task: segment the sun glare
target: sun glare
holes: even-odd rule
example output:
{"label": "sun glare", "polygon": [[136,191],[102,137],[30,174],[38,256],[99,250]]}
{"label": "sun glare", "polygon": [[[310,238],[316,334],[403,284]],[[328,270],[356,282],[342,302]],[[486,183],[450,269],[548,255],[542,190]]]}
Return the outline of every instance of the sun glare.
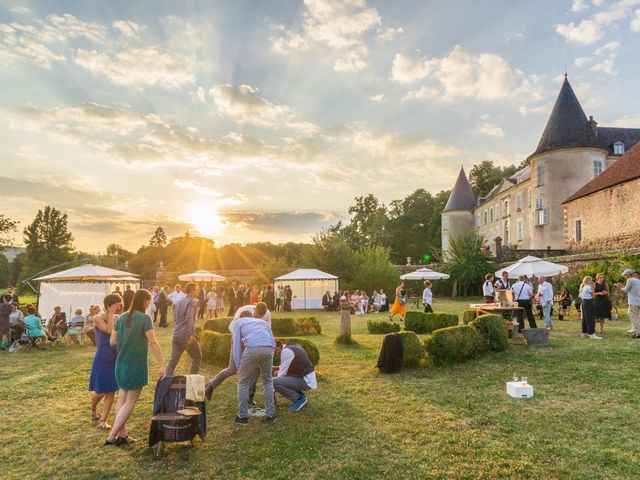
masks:
{"label": "sun glare", "polygon": [[207,237],[213,237],[221,234],[224,227],[223,222],[221,218],[212,205],[204,203],[206,204],[192,204],[189,209],[189,219],[192,225],[197,231],[200,234]]}

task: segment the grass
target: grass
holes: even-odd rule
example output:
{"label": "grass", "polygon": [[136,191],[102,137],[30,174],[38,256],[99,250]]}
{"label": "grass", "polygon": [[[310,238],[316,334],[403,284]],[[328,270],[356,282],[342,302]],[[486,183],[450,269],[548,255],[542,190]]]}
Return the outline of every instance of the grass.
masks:
{"label": "grass", "polygon": [[[309,394],[309,404],[298,414],[288,414],[281,400],[277,424],[270,426],[253,420],[248,427],[236,427],[232,421],[236,412],[235,379],[229,379],[216,391],[208,409],[208,437],[204,443],[196,439],[194,448],[167,444],[165,458],[156,461],[146,445],[153,392],[153,387],[146,388],[130,422],[130,432],[140,440],[134,447],[120,449],[100,447],[106,434],[93,428],[89,419],[87,383],[94,349],[60,346],[41,352],[0,355],[0,451],[3,479],[47,478],[102,479],[129,478],[332,479],[513,478],[612,478],[640,478],[637,447],[640,418],[637,414],[638,357],[640,342],[625,337],[626,321],[605,326],[605,340],[598,342],[579,338],[579,321],[556,322],[551,347],[536,349],[514,344],[509,350],[450,368],[410,371],[393,375],[380,375],[374,367],[383,336],[366,334],[366,320],[383,315],[352,316],[355,346],[335,346],[334,341],[339,325],[339,314],[319,313],[324,335],[310,338],[320,347],[319,389]],[[528,376],[536,394],[532,400],[516,400],[506,396],[504,383],[515,373]],[[461,313],[468,302],[443,300],[435,305],[436,312]],[[166,358],[170,351],[170,330],[157,331]],[[205,364],[202,373],[210,377],[218,369]],[[184,357],[177,371],[185,372],[188,360]],[[154,360],[150,372],[157,371]]]}

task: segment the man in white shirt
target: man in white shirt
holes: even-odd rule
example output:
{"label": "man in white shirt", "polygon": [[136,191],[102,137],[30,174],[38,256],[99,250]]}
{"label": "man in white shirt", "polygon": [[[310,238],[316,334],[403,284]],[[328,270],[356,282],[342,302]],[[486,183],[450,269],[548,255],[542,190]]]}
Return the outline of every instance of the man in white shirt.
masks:
{"label": "man in white shirt", "polygon": [[432,284],[429,280],[425,280],[424,283],[425,289],[424,287],[422,298],[425,313],[433,313],[432,305],[433,297],[431,289]]}
{"label": "man in white shirt", "polygon": [[279,349],[281,348],[281,360],[277,375],[273,380],[274,390],[291,401],[291,406],[288,408],[289,412],[298,412],[307,402],[307,398],[303,391],[317,388],[317,381],[313,365],[307,353],[299,344],[293,343],[287,344],[283,346],[279,341],[276,347],[276,356]]}
{"label": "man in white shirt", "polygon": [[515,283],[512,287],[513,296],[519,307],[524,308],[524,313],[521,309],[517,311],[517,316],[520,330],[524,330],[524,314],[526,313],[528,322],[530,328],[537,328],[537,324],[533,315],[531,299],[533,295],[533,290],[530,284],[525,281],[525,276],[519,276],[518,282]]}
{"label": "man in white shirt", "polygon": [[177,284],[175,287],[174,291],[169,294],[168,297],[174,307],[178,305],[182,299],[186,296],[181,290],[181,285]]}
{"label": "man in white shirt", "polygon": [[539,283],[537,293],[539,302],[542,308],[545,327],[550,330],[553,326],[551,316],[551,312],[553,301],[553,288],[550,282],[546,282],[546,278],[543,276],[539,276]]}
{"label": "man in white shirt", "polygon": [[635,338],[640,338],[640,279],[637,278],[637,273],[631,269],[626,269],[623,274],[627,280],[626,285],[623,286],[621,282],[615,285],[628,295],[628,314],[631,325],[630,330],[626,332],[630,334]]}
{"label": "man in white shirt", "polygon": [[483,284],[483,294],[485,299],[485,303],[489,304],[494,302],[494,292],[495,292],[493,284],[493,274],[487,274],[485,277],[485,281]]}

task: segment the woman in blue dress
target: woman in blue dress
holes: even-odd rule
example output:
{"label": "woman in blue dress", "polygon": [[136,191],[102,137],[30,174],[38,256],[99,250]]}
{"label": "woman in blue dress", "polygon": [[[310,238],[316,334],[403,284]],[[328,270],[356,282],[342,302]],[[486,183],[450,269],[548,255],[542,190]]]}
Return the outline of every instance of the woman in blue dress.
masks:
{"label": "woman in blue dress", "polygon": [[[89,391],[94,392],[91,402],[91,415],[93,421],[99,421],[98,428],[107,430],[111,428],[107,421],[114,400],[115,392],[119,390],[115,375],[116,348],[110,345],[110,338],[118,315],[123,309],[123,298],[114,293],[106,296],[104,300],[105,312],[94,316],[94,328],[96,351],[92,367],[89,384]],[[102,413],[99,417],[96,412],[97,405],[103,399]]]}

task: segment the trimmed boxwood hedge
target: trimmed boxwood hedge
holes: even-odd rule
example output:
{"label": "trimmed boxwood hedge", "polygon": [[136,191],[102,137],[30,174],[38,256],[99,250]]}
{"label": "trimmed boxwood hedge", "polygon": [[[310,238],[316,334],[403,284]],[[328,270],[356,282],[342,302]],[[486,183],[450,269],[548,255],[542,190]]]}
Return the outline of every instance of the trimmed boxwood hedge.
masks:
{"label": "trimmed boxwood hedge", "polygon": [[386,321],[382,321],[376,322],[377,321],[368,320],[367,325],[368,332],[372,334],[386,334],[395,332],[399,332],[401,328],[399,323],[395,323]]}
{"label": "trimmed boxwood hedge", "polygon": [[482,337],[485,344],[488,350],[497,352],[505,350],[508,346],[508,331],[505,320],[501,316],[488,314],[485,314],[478,317],[469,324],[471,326],[475,328]]}
{"label": "trimmed boxwood hedge", "polygon": [[415,312],[407,312],[405,319],[405,331],[412,331],[419,334],[429,333],[435,330],[451,326],[456,326],[459,322],[458,316],[453,314]]}
{"label": "trimmed boxwood hedge", "polygon": [[486,351],[486,345],[481,335],[474,327],[466,325],[454,326],[436,330],[425,340],[424,345],[428,358],[429,362],[435,365],[448,365],[463,362],[474,357],[482,352]]}
{"label": "trimmed boxwood hedge", "polygon": [[402,332],[396,333],[399,335],[403,345],[403,362],[402,364],[403,368],[417,368],[424,353],[423,348],[417,336],[414,332],[409,331],[407,332]]}
{"label": "trimmed boxwood hedge", "polygon": [[476,318],[476,310],[474,309],[465,309],[463,312],[463,317],[462,315],[464,325],[468,325],[471,322]]}
{"label": "trimmed boxwood hedge", "polygon": [[208,330],[217,332],[222,333],[229,333],[229,325],[233,319],[233,317],[223,317],[219,318],[216,318],[205,321],[203,328],[203,330]]}
{"label": "trimmed boxwood hedge", "polygon": [[323,332],[320,324],[316,317],[301,317],[295,319],[295,325],[296,335],[319,335]]}
{"label": "trimmed boxwood hedge", "polygon": [[292,336],[296,334],[295,323],[293,318],[271,318],[271,328],[274,335],[288,336]]}
{"label": "trimmed boxwood hedge", "polygon": [[[296,318],[286,317],[284,318],[272,318],[272,330],[275,335],[289,336],[296,335],[314,335],[321,334],[321,327],[319,321],[314,317],[304,317]],[[229,326],[233,318],[231,317],[223,317],[208,320],[204,323],[203,330],[208,330],[223,333],[229,333]]]}

